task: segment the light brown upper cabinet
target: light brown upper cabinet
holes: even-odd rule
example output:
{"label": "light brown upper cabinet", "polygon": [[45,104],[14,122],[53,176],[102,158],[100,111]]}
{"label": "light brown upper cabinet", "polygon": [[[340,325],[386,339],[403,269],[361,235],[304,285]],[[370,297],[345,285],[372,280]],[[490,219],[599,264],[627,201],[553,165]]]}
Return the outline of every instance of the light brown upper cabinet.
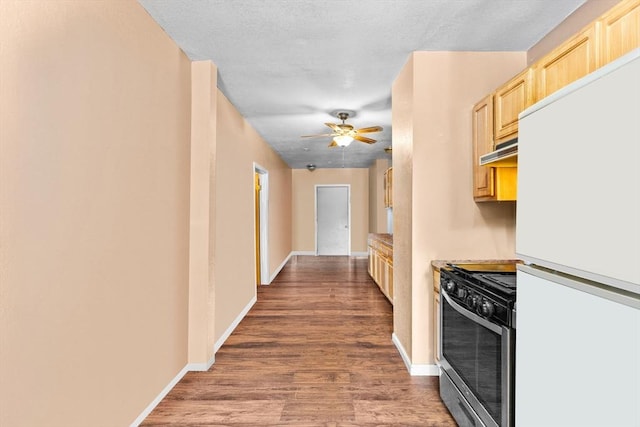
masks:
{"label": "light brown upper cabinet", "polygon": [[479,166],[479,157],[495,149],[496,145],[516,138],[518,131],[518,115],[528,107],[576,80],[581,78],[621,56],[640,46],[640,0],[623,0],[578,33],[560,45],[492,93],[473,107],[473,193],[475,202],[488,201],[517,200],[517,159],[513,165],[495,163],[491,166]]}
{"label": "light brown upper cabinet", "polygon": [[473,179],[474,185],[473,194],[475,202],[496,201],[511,201],[516,200],[517,167],[498,167],[480,166],[479,157],[494,150],[495,146],[493,135],[494,119],[493,115],[494,107],[492,94],[483,99],[474,106],[472,115],[473,133],[472,137],[473,143]]}
{"label": "light brown upper cabinet", "polygon": [[532,69],[528,68],[513,78],[504,85],[496,90],[494,98],[494,134],[496,143],[507,141],[516,137],[518,129],[518,114],[534,103],[533,73]]}
{"label": "light brown upper cabinet", "polygon": [[384,188],[384,206],[387,208],[393,208],[393,195],[392,191],[393,183],[393,168],[388,168],[384,173],[384,178],[383,182]]}
{"label": "light brown upper cabinet", "polygon": [[536,98],[540,100],[572,82],[596,70],[599,65],[598,55],[599,51],[598,40],[598,24],[589,26],[562,44],[538,61],[534,67],[537,92]]}
{"label": "light brown upper cabinet", "polygon": [[494,168],[479,165],[479,157],[494,150],[493,129],[493,96],[489,95],[474,106],[472,115],[473,129],[473,160],[474,199],[492,197],[494,193]]}
{"label": "light brown upper cabinet", "polygon": [[599,22],[601,33],[601,60],[603,65],[610,62],[636,48],[640,46],[640,0],[629,0],[621,2],[601,17]]}

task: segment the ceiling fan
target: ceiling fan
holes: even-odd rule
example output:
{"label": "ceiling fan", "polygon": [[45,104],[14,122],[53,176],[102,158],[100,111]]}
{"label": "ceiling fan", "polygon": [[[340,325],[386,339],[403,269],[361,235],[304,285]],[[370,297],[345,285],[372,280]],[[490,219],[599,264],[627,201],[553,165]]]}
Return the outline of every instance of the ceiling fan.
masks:
{"label": "ceiling fan", "polygon": [[328,147],[333,147],[337,146],[344,147],[348,146],[354,139],[368,144],[372,144],[376,142],[376,140],[360,135],[366,133],[380,132],[384,129],[379,126],[367,127],[355,130],[352,125],[344,123],[349,118],[350,112],[340,111],[335,114],[338,119],[342,120],[342,124],[324,123],[334,131],[331,133],[326,134],[308,135],[302,136],[302,138],[310,138],[330,136],[334,138]]}

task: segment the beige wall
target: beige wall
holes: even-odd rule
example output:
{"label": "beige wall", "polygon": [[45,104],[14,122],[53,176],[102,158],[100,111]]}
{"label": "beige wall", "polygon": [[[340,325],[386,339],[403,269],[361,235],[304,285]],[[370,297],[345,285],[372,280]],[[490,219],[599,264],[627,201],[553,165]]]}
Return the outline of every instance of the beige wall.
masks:
{"label": "beige wall", "polygon": [[256,158],[259,165],[269,169],[269,207],[268,214],[269,220],[268,233],[269,267],[270,277],[274,276],[278,269],[287,258],[293,249],[292,243],[293,239],[293,220],[292,216],[293,202],[293,182],[292,171],[284,161],[269,147],[264,144],[260,144],[260,150]]}
{"label": "beige wall", "polygon": [[393,332],[411,358],[412,314],[412,245],[413,159],[414,98],[415,94],[414,81],[414,55],[411,54],[392,86],[392,135],[393,153],[392,164],[394,169],[393,176],[394,181],[392,190],[394,207],[393,218],[394,245],[393,251],[394,272],[393,270],[394,289]]}
{"label": "beige wall", "polygon": [[583,5],[570,15],[559,25],[536,44],[527,51],[527,64],[532,64],[566,40],[577,33],[583,28],[615,5],[621,0],[587,0]]}
{"label": "beige wall", "polygon": [[369,232],[374,233],[387,233],[387,211],[384,205],[384,173],[389,168],[390,162],[386,159],[376,159],[369,168]]}
{"label": "beige wall", "polygon": [[394,83],[393,89],[394,243],[394,283],[396,294],[394,309],[394,331],[414,364],[433,364],[433,287],[430,261],[436,259],[488,259],[513,257],[515,241],[515,205],[511,203],[474,203],[472,196],[472,172],[471,109],[476,102],[526,65],[526,54],[522,52],[503,53],[483,52],[415,52],[411,57]]}
{"label": "beige wall", "polygon": [[213,267],[215,259],[215,180],[215,168],[217,113],[217,67],[209,61],[197,61],[192,63],[191,83],[191,145],[190,182],[190,227],[189,270],[189,364],[200,364],[200,369],[207,369],[214,358],[215,332],[215,279]]}
{"label": "beige wall", "polygon": [[[0,5],[0,206],[0,337],[0,425],[24,426],[126,425],[133,420],[188,362],[204,362],[212,356],[211,342],[219,339],[255,295],[253,251],[253,161],[270,171],[269,269],[273,273],[292,250],[314,251],[313,190],[314,184],[350,183],[352,199],[352,252],[366,251],[366,231],[380,228],[381,214],[370,215],[368,169],[290,170],[215,88],[215,67],[207,63],[191,84],[191,67],[186,57],[138,4],[132,1],[36,2],[1,0]],[[415,53],[394,83],[394,188],[396,300],[393,329],[415,363],[431,363],[431,277],[428,262],[435,258],[484,258],[513,256],[514,204],[474,204],[471,199],[470,108],[474,102],[615,4],[616,0],[590,0],[525,55],[521,53]],[[209,141],[208,171],[195,180],[204,186],[194,191],[201,203],[190,220],[190,142],[193,135],[202,145]],[[191,91],[210,90],[198,104],[204,114],[190,126]],[[189,285],[189,244],[198,261],[190,276],[202,279],[195,288]],[[208,242],[188,240],[202,231],[208,234]],[[381,205],[380,193],[375,192],[375,205]]]}
{"label": "beige wall", "polygon": [[215,184],[215,257],[213,266],[215,278],[215,331],[216,341],[220,339],[244,309],[256,295],[254,233],[254,161],[269,172],[269,259],[272,272],[283,262],[291,251],[291,170],[246,121],[222,93],[218,91],[217,100],[217,118]]}
{"label": "beige wall", "polygon": [[189,224],[190,62],[136,1],[67,2],[53,1],[33,2],[2,0],[0,4],[0,242],[0,426],[121,426],[130,424],[187,363],[187,320]]}
{"label": "beige wall", "polygon": [[351,252],[367,252],[367,238],[369,227],[368,221],[369,215],[369,170],[364,168],[335,168],[331,169],[317,169],[313,172],[303,169],[293,169],[293,176],[292,190],[293,198],[293,251],[315,252],[316,248],[315,237],[315,186],[331,184],[349,184],[351,201]]}

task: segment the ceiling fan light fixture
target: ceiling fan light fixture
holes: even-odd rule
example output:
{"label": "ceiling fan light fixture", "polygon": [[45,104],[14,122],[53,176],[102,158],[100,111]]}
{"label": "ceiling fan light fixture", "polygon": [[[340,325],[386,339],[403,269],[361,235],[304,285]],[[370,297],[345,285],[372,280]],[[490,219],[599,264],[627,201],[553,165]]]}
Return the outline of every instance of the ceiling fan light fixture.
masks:
{"label": "ceiling fan light fixture", "polygon": [[354,139],[354,138],[348,135],[338,135],[340,136],[335,136],[334,139],[338,145],[338,146],[343,147],[345,147],[349,145]]}

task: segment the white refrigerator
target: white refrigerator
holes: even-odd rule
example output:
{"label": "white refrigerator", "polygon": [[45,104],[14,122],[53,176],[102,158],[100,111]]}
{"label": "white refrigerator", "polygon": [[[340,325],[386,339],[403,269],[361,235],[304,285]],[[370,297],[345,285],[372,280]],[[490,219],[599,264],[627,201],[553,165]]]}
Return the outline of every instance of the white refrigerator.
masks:
{"label": "white refrigerator", "polygon": [[516,255],[525,262],[517,271],[515,420],[518,427],[539,426],[603,426],[640,427],[640,48],[541,101],[521,114],[519,123],[518,192],[516,227]]}

